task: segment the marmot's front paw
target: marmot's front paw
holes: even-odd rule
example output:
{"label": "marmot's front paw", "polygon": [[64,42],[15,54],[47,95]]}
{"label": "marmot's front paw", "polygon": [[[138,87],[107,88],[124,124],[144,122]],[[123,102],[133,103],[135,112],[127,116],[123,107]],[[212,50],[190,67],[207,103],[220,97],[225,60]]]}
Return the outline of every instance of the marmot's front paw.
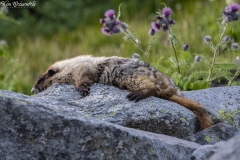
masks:
{"label": "marmot's front paw", "polygon": [[138,101],[145,98],[145,96],[139,92],[135,91],[136,92],[132,92],[127,95],[127,98],[131,101],[139,102]]}
{"label": "marmot's front paw", "polygon": [[77,88],[77,89],[80,93],[81,95],[85,97],[85,96],[89,95],[90,91],[90,85],[84,82],[85,83],[80,84],[82,85]]}

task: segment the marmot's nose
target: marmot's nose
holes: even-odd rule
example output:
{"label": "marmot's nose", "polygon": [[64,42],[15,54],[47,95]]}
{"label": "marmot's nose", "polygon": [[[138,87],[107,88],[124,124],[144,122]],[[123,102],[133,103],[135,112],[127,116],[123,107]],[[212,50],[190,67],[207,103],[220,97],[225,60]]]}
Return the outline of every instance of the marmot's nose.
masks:
{"label": "marmot's nose", "polygon": [[31,90],[32,94],[36,94],[40,92],[39,91],[36,87],[33,87]]}

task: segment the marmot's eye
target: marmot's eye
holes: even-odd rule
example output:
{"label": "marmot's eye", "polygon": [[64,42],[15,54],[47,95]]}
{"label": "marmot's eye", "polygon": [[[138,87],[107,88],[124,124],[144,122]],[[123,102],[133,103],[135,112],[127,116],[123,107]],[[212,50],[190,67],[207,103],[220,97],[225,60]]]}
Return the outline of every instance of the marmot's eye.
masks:
{"label": "marmot's eye", "polygon": [[48,70],[48,74],[50,77],[54,75],[56,72],[53,70]]}

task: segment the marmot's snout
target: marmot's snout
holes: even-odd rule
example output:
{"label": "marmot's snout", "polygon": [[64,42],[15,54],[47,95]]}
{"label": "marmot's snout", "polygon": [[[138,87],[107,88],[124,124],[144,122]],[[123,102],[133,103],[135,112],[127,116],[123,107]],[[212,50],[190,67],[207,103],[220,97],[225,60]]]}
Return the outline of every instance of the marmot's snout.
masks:
{"label": "marmot's snout", "polygon": [[31,88],[31,93],[34,94],[38,94],[39,93],[39,89],[37,89],[34,85],[32,89]]}

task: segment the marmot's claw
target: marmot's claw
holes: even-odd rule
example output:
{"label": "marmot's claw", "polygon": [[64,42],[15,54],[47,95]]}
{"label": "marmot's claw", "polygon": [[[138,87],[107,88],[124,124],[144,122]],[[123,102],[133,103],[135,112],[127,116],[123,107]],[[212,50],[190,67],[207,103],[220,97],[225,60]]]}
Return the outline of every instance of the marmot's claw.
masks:
{"label": "marmot's claw", "polygon": [[77,90],[79,91],[81,95],[85,97],[85,96],[89,95],[90,91],[90,85],[86,83],[82,83],[81,86],[79,86]]}
{"label": "marmot's claw", "polygon": [[134,101],[137,102],[145,97],[140,93],[138,92],[132,92],[128,94],[127,97],[130,101]]}

